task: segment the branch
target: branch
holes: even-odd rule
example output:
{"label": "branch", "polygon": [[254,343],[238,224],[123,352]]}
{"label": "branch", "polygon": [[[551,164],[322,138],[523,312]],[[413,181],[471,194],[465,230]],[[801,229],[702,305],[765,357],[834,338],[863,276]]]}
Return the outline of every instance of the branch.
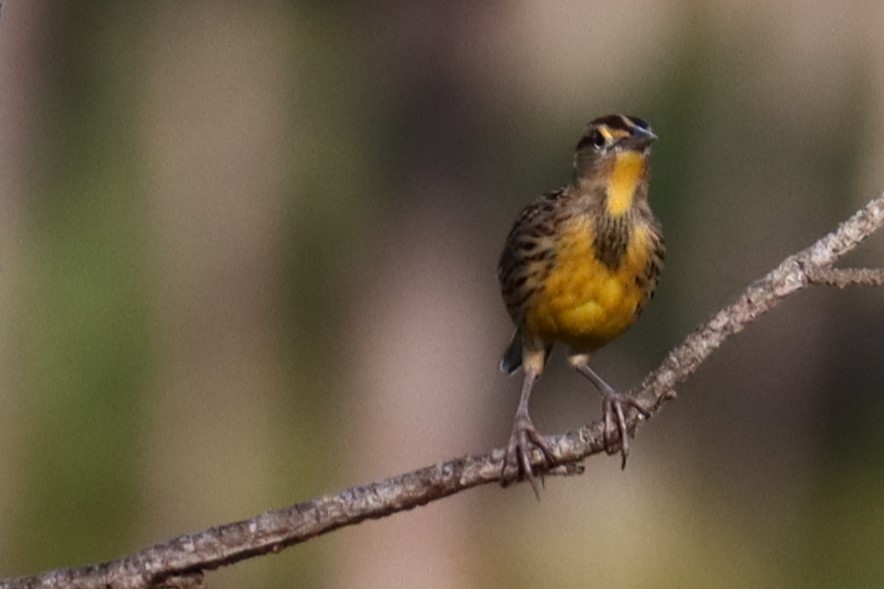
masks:
{"label": "branch", "polygon": [[[321,497],[251,518],[172,539],[118,560],[86,567],[51,571],[38,576],[0,581],[0,589],[46,588],[131,589],[155,586],[200,587],[203,572],[259,555],[275,552],[333,530],[408,510],[479,485],[510,482],[518,475],[511,469],[503,473],[505,450],[498,448],[481,455],[466,456],[330,495]],[[675,398],[675,387],[686,380],[725,340],[799,290],[814,284],[844,286],[856,284],[884,285],[884,271],[867,269],[834,269],[831,265],[884,225],[884,193],[866,205],[836,229],[806,249],[785,259],[779,266],[747,288],[733,303],[721,310],[669,354],[632,394],[654,415],[665,401]],[[538,451],[531,462],[537,474],[568,475],[582,472],[581,460],[606,450],[604,425],[600,420],[572,432],[548,438],[553,449],[554,464],[547,465]],[[644,418],[632,408],[625,417],[630,435]],[[615,432],[607,450],[616,452],[619,441]]]}

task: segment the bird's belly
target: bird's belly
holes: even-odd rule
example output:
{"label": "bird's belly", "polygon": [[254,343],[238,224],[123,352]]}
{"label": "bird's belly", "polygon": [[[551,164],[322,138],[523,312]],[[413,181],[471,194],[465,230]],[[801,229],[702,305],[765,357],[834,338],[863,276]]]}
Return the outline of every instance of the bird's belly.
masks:
{"label": "bird's belly", "polygon": [[559,247],[555,265],[525,318],[525,324],[528,331],[548,343],[563,342],[576,351],[592,352],[621,334],[636,320],[636,311],[647,294],[640,287],[636,277],[644,270],[650,254],[646,232],[641,229],[634,234],[623,260],[613,269],[602,263],[595,255],[590,238],[576,239]]}

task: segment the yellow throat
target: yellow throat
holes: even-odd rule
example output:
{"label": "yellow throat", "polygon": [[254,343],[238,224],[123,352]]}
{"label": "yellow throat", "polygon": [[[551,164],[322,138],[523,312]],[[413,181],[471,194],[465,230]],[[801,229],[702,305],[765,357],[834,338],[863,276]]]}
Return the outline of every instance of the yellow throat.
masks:
{"label": "yellow throat", "polygon": [[643,153],[632,151],[625,151],[617,154],[607,188],[608,195],[607,206],[608,213],[612,216],[619,216],[627,212],[631,207],[636,187],[645,167],[646,159]]}

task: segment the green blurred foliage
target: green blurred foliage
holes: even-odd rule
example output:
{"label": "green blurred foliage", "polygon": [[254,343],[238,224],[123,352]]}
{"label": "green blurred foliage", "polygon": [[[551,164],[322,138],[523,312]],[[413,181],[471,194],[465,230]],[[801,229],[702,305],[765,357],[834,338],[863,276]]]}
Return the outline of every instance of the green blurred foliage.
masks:
{"label": "green blurred foliage", "polygon": [[12,276],[21,289],[12,332],[21,388],[14,393],[26,400],[26,433],[13,451],[21,454],[17,485],[24,489],[26,498],[11,517],[17,523],[4,568],[18,572],[105,558],[118,552],[133,539],[132,528],[119,522],[136,522],[139,509],[136,474],[139,468],[138,416],[150,363],[146,329],[145,237],[140,220],[145,206],[136,168],[132,140],[131,99],[125,67],[133,61],[135,49],[120,42],[128,22],[98,5],[51,13],[42,84],[33,152],[32,191],[27,200],[26,234],[31,263]]}

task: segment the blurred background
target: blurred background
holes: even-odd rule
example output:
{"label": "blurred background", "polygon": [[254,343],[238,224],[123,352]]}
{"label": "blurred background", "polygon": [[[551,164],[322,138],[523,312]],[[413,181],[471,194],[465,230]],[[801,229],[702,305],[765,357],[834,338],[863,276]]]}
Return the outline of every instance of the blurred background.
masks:
{"label": "blurred background", "polygon": [[[502,446],[509,434],[521,384],[495,368],[512,330],[494,279],[497,257],[517,211],[531,198],[570,179],[572,149],[590,118],[615,111],[644,116],[660,137],[653,156],[652,203],[666,230],[667,264],[656,298],[633,330],[594,357],[594,367],[618,388],[634,386],[685,335],[786,256],[805,247],[884,189],[884,3],[834,0],[805,3],[628,0],[614,3],[544,2],[66,2],[5,0],[0,21],[0,578],[118,558],[161,540],[468,453]],[[593,457],[583,478],[550,480],[539,504],[527,486],[481,488],[381,521],[366,523],[209,575],[212,587],[691,587],[874,586],[884,583],[884,362],[884,290],[817,288],[803,292],[729,342],[680,390],[679,400],[640,430],[624,473],[617,458]],[[571,430],[600,414],[598,395],[567,368],[560,350],[533,398],[532,413],[542,432]],[[884,266],[884,236],[877,236],[844,263]]]}

